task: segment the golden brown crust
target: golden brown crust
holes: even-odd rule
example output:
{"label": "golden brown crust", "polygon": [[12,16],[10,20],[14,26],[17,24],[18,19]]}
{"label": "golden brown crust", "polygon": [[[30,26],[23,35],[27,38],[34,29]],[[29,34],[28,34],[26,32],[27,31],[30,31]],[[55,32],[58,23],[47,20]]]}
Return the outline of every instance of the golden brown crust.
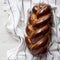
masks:
{"label": "golden brown crust", "polygon": [[38,19],[37,18],[37,22],[33,24],[33,28],[40,28],[47,24],[49,21],[50,23],[51,13],[47,13],[49,14],[43,16]]}
{"label": "golden brown crust", "polygon": [[40,4],[35,5],[32,9],[32,11],[31,16],[30,14],[28,21],[29,19],[26,29],[27,37],[25,38],[26,42],[27,45],[29,49],[34,56],[41,56],[47,52],[47,48],[49,44],[49,42],[50,38],[49,40],[51,33],[51,25],[50,25],[52,18],[52,14],[50,5],[44,3],[42,4],[38,5]]}

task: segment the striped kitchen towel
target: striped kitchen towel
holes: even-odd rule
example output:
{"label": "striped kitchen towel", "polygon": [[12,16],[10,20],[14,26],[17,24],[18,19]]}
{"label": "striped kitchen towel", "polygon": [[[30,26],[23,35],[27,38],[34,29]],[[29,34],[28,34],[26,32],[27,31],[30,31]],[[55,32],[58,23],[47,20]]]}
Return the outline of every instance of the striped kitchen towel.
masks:
{"label": "striped kitchen towel", "polygon": [[[56,17],[56,7],[58,5],[55,5],[57,0],[8,0],[8,2],[10,10],[10,14],[9,19],[6,25],[7,30],[14,39],[19,41],[19,45],[16,47],[12,49],[7,51],[7,56],[8,60],[59,60],[60,59],[60,55],[59,50],[60,50],[59,45],[58,32],[57,34],[58,29],[57,31],[58,25],[58,20],[59,22],[58,18],[59,18],[58,16],[57,18],[58,14],[57,15]],[[44,2],[51,5],[53,10],[54,17],[54,21],[52,29],[53,34],[52,35],[52,40],[50,46],[49,51],[46,56],[42,57],[35,57],[31,55],[33,54],[31,54],[26,46],[25,41],[25,35],[26,35],[25,31],[25,27],[27,22],[27,17],[29,13],[29,9],[30,11],[32,7],[35,3],[41,3]]]}

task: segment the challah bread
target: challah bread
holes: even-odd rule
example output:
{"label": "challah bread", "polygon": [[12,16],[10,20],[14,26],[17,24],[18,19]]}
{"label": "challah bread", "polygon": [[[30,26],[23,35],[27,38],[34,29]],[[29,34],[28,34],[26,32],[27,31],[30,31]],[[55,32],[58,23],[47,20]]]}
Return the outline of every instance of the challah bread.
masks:
{"label": "challah bread", "polygon": [[42,4],[38,4],[33,7],[30,15],[28,19],[28,23],[26,29],[27,37],[25,38],[26,42],[27,45],[29,49],[34,56],[42,56],[47,52],[49,43],[50,41],[50,39],[49,39],[51,35],[51,26],[53,25],[50,24],[52,20],[52,17],[51,6],[47,4],[43,3]]}

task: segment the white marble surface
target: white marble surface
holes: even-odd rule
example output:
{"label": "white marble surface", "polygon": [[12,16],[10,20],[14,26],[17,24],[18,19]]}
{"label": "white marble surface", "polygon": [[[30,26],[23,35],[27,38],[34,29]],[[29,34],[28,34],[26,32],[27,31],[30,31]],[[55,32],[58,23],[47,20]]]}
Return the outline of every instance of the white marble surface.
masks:
{"label": "white marble surface", "polygon": [[0,60],[7,60],[7,59],[6,55],[7,51],[8,50],[16,46],[17,46],[17,44],[18,42],[11,37],[6,30],[5,25],[8,20],[9,15],[8,10],[9,12],[9,7],[7,3],[7,0],[0,0]]}

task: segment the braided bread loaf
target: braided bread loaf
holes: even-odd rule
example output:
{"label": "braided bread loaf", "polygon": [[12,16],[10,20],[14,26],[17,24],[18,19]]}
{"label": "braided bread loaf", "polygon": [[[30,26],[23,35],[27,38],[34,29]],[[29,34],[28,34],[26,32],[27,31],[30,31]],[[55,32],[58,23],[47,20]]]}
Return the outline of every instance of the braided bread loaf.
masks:
{"label": "braided bread loaf", "polygon": [[51,6],[47,4],[43,3],[42,4],[38,4],[33,7],[32,10],[32,11],[29,17],[28,22],[26,29],[27,37],[25,38],[26,42],[27,45],[29,49],[34,56],[43,56],[47,51],[47,50],[49,43],[50,39],[49,39],[51,35],[51,28],[52,24],[51,26],[52,17]]}

